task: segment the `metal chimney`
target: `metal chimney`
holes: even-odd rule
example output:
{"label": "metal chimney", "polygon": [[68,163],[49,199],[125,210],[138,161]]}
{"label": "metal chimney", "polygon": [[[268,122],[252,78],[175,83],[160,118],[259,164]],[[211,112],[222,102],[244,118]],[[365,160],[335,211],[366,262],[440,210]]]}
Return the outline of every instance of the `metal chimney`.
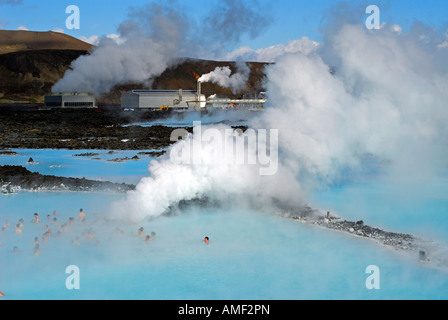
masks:
{"label": "metal chimney", "polygon": [[198,94],[198,101],[200,101],[201,93],[201,81],[198,81],[198,86],[197,84],[198,90],[197,88]]}

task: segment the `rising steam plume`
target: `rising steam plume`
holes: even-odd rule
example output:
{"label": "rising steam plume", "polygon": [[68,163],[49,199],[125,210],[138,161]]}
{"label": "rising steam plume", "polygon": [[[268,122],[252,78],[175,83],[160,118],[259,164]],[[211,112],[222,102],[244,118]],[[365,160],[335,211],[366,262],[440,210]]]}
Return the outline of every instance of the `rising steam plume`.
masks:
{"label": "rising steam plume", "polygon": [[[228,0],[219,3],[218,8],[212,6],[209,17],[219,17],[218,21],[214,18],[206,18],[199,24],[183,13],[182,8],[178,4],[169,6],[163,2],[154,3],[141,7],[131,9],[127,20],[122,23],[118,29],[119,36],[122,40],[119,44],[111,39],[103,38],[97,47],[88,55],[82,56],[72,63],[71,70],[67,71],[64,77],[52,87],[52,92],[89,92],[94,94],[98,97],[108,92],[116,85],[130,83],[141,83],[150,87],[154,78],[158,76],[169,67],[174,66],[186,57],[195,58],[214,58],[222,52],[227,44],[233,44],[239,41],[244,34],[256,38],[269,24],[264,22],[264,18],[251,8],[258,7],[255,1],[247,1]],[[198,34],[206,35],[199,40]],[[235,19],[236,15],[245,19]],[[235,21],[231,24],[226,24],[231,20]],[[225,33],[226,39],[221,38]],[[219,9],[220,15],[216,14]]]}
{"label": "rising steam plume", "polygon": [[[443,44],[443,32],[427,28],[417,23],[409,32],[398,32],[396,27],[386,25],[380,30],[369,31],[361,24],[343,23],[325,33],[325,42],[317,50],[306,55],[302,53],[287,54],[277,59],[276,63],[268,67],[267,82],[269,104],[264,112],[250,123],[251,128],[278,129],[279,164],[277,174],[270,176],[259,176],[258,166],[222,164],[208,152],[199,153],[200,165],[173,163],[169,157],[151,162],[149,169],[151,176],[143,179],[135,191],[129,193],[127,200],[114,204],[113,217],[135,221],[159,216],[179,201],[204,196],[233,203],[242,198],[265,204],[274,199],[285,205],[296,206],[307,202],[307,193],[334,182],[345,172],[360,173],[364,168],[365,159],[374,159],[391,178],[404,183],[421,183],[426,178],[435,176],[440,168],[446,168],[448,132],[446,124],[448,120],[448,51]],[[207,140],[204,149],[232,142],[232,138],[228,137],[222,141]],[[194,135],[174,145],[178,148],[186,147],[195,139]],[[248,142],[243,153],[257,148]],[[228,127],[218,126],[213,129],[224,133]]]}
{"label": "rising steam plume", "polygon": [[204,82],[210,82],[215,83],[221,86],[221,87],[230,88],[234,94],[241,90],[246,88],[246,85],[250,74],[250,70],[246,63],[242,62],[238,62],[237,67],[238,71],[232,74],[232,70],[228,66],[222,67],[216,67],[215,70],[207,74],[202,75],[197,81]]}

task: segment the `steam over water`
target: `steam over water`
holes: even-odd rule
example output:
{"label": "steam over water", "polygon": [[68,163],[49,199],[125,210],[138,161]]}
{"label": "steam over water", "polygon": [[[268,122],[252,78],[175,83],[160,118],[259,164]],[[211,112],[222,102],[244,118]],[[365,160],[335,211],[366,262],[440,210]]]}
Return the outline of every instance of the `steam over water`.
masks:
{"label": "steam over water", "polygon": [[[184,210],[181,215],[135,225],[119,225],[123,233],[116,233],[116,225],[102,220],[109,203],[118,197],[93,194],[24,194],[2,198],[2,218],[9,218],[11,223],[22,217],[26,217],[24,235],[15,235],[12,229],[1,234],[0,257],[8,264],[3,264],[0,275],[1,289],[8,299],[230,299],[446,299],[447,275],[386,250],[374,243],[327,231],[242,208],[200,209]],[[76,214],[82,202],[88,218],[87,226],[76,224],[69,232],[41,243],[40,256],[34,256],[32,241],[43,232],[43,225],[37,226],[30,223],[31,213],[35,210],[44,215],[56,207],[60,223]],[[381,290],[373,291],[365,289],[366,267],[373,264],[381,269]],[[70,264],[80,268],[80,290],[68,290],[65,285],[69,275],[64,272]],[[341,192],[333,192],[331,207],[343,207],[350,203],[350,196],[341,196]],[[147,233],[156,232],[157,238],[149,243],[133,235],[141,225]],[[87,230],[93,230],[97,236],[96,240],[88,240],[83,234]],[[201,241],[206,234],[212,240],[208,246]],[[71,242],[79,236],[80,246],[75,246]],[[20,251],[13,254],[12,247],[17,245]],[[397,215],[404,217],[407,212],[397,211]],[[26,205],[17,207],[17,200]],[[447,225],[447,218],[438,221]],[[413,217],[412,222],[417,222],[418,218]],[[433,208],[430,201],[426,205]]]}
{"label": "steam over water", "polygon": [[[249,121],[249,128],[278,131],[278,141],[267,141],[267,149],[278,150],[278,170],[272,175],[260,176],[259,164],[228,165],[204,150],[219,149],[241,137],[226,137],[225,132],[229,127],[222,125],[212,127],[225,138],[208,140],[198,134],[190,136],[173,147],[176,153],[186,152],[194,141],[201,140],[202,148],[194,151],[198,161],[194,163],[175,163],[172,149],[163,160],[151,162],[149,169],[151,176],[142,180],[136,191],[129,194],[127,202],[117,204],[113,209],[115,218],[143,219],[159,216],[178,201],[204,197],[225,201],[228,196],[242,198],[251,202],[268,204],[272,200],[280,201],[283,206],[297,207],[309,202],[308,193],[330,186],[349,171],[353,179],[369,170],[368,164],[376,163],[396,187],[418,185],[428,179],[435,178],[446,165],[448,133],[445,125],[448,115],[446,107],[448,78],[446,72],[447,48],[440,47],[437,42],[429,43],[424,39],[435,39],[433,35],[424,35],[418,27],[407,33],[397,33],[394,28],[387,27],[371,33],[362,26],[347,24],[332,32],[318,51],[307,55],[301,53],[284,55],[268,68],[267,81],[269,104],[263,113]],[[258,152],[258,145],[249,141],[242,153]],[[132,215],[119,207],[132,208]]]}
{"label": "steam over water", "polygon": [[[13,225],[21,218],[26,218],[23,235],[15,234],[11,228],[0,234],[0,258],[9,264],[1,264],[0,289],[11,299],[59,298],[184,299],[447,299],[448,275],[419,264],[415,257],[402,256],[372,242],[294,222],[275,215],[281,209],[285,211],[308,205],[393,231],[411,233],[446,243],[448,222],[447,166],[448,116],[448,48],[441,45],[443,39],[438,31],[417,25],[406,33],[386,24],[381,30],[367,31],[363,25],[339,24],[325,34],[325,41],[316,50],[283,55],[267,71],[266,85],[269,102],[265,110],[246,120],[256,139],[232,130],[228,124],[204,123],[201,128],[173,145],[164,157],[150,162],[147,170],[139,169],[137,189],[125,195],[26,193],[2,197],[0,217]],[[42,235],[43,225],[30,224],[33,212],[39,212],[43,218],[55,209],[62,222],[75,215],[83,207],[88,215],[86,226],[77,222],[70,230],[41,244],[40,255],[33,256],[33,239]],[[381,269],[381,291],[366,290],[366,268],[374,264]],[[81,269],[81,290],[67,290],[65,268],[74,264]],[[233,150],[235,158],[248,160],[252,154],[257,162],[229,163],[223,150]],[[158,235],[148,243],[136,234],[141,226],[145,234],[154,232]],[[81,73],[76,67],[60,85],[67,85]],[[269,165],[275,165],[275,170],[266,175],[260,173]],[[196,206],[177,206],[191,199]],[[123,172],[134,172],[131,164],[123,167]],[[212,239],[207,246],[202,240],[206,235]],[[243,148],[231,149],[238,141]],[[106,78],[106,87],[114,85]],[[271,162],[260,161],[264,155]],[[20,252],[12,252],[16,245]]]}

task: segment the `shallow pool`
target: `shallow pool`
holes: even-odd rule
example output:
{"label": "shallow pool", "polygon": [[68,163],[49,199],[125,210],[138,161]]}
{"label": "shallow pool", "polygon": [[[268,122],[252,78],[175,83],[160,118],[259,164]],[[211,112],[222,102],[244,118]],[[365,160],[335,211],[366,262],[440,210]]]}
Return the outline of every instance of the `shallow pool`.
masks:
{"label": "shallow pool", "polygon": [[[0,228],[7,219],[11,227],[0,233],[0,288],[6,295],[3,299],[186,299],[289,300],[308,299],[448,299],[448,275],[419,263],[415,257],[402,256],[371,241],[311,226],[241,207],[211,208],[191,208],[171,217],[164,217],[138,225],[115,224],[107,219],[110,203],[122,199],[125,195],[51,192],[23,192],[0,197]],[[373,180],[342,184],[314,194],[312,203],[323,209],[332,211],[354,220],[364,219],[367,224],[380,226],[392,231],[411,232],[446,241],[447,215],[446,179],[442,177],[420,189],[419,198],[410,190],[395,188],[384,180]],[[1,157],[1,161],[8,162],[33,156],[42,170],[51,170],[49,163],[62,164],[61,171],[65,176],[74,171],[91,178],[104,176],[136,180],[147,174],[145,159],[140,162],[112,163],[72,157],[73,152],[48,150],[36,151],[19,150],[21,157]],[[368,290],[366,267],[376,265],[380,271],[380,290]],[[71,276],[65,272],[67,267],[73,265],[79,268],[80,290],[68,290],[66,280]],[[157,237],[148,242],[137,235],[140,227],[144,227],[144,235],[155,232]],[[76,221],[75,225],[57,235],[60,225],[69,221],[72,216]],[[81,207],[87,213],[87,221],[85,225],[76,220]],[[24,221],[23,234],[16,234],[13,227],[22,217]],[[52,230],[52,236],[46,241],[41,241],[46,223]],[[39,239],[39,255],[34,256],[34,237]],[[30,223],[35,212],[42,218],[39,224]],[[108,174],[114,165],[118,166],[116,174]],[[207,235],[212,241],[207,245],[202,241]],[[58,225],[51,225],[55,217]]]}
{"label": "shallow pool", "polygon": [[[36,150],[18,149],[13,149],[18,154],[15,156],[4,156],[0,155],[0,165],[12,165],[25,167],[32,172],[38,172],[45,175],[50,175],[66,177],[82,178],[115,182],[136,184],[143,176],[148,174],[148,163],[155,158],[141,153],[142,152],[150,152],[155,150],[132,151],[82,150],[40,149]],[[119,162],[113,160],[119,159],[132,158],[136,156],[140,159],[136,160],[130,160]],[[30,157],[35,161],[32,164],[28,163]],[[81,155],[92,154],[89,156],[83,156]]]}
{"label": "shallow pool", "polygon": [[[252,299],[447,299],[448,275],[428,268],[407,257],[400,256],[372,242],[321,229],[273,216],[241,209],[192,209],[177,216],[161,218],[141,225],[115,225],[102,219],[107,214],[108,204],[120,196],[93,194],[24,193],[19,195],[2,197],[1,220],[9,219],[11,224],[21,218],[25,219],[24,234],[16,235],[12,227],[0,234],[0,257],[2,264],[0,275],[0,290],[7,294],[6,299]],[[80,206],[87,212],[88,220],[86,226],[77,221],[71,230],[40,243],[40,255],[34,256],[32,241],[43,234],[46,216],[56,210],[58,222],[62,223],[77,215]],[[370,265],[379,266],[381,273],[381,290],[367,290],[365,283],[367,278],[366,269]],[[80,290],[67,290],[65,268],[74,264],[80,269]],[[148,242],[136,234],[141,226],[146,234],[156,232],[156,238]],[[39,225],[30,222],[35,211],[39,212],[43,219]],[[207,235],[212,240],[208,246],[202,241]],[[89,239],[85,234],[95,233],[95,239]],[[58,228],[48,223],[54,234]],[[79,245],[74,245],[73,240],[80,241]],[[18,246],[19,252],[12,252]]]}

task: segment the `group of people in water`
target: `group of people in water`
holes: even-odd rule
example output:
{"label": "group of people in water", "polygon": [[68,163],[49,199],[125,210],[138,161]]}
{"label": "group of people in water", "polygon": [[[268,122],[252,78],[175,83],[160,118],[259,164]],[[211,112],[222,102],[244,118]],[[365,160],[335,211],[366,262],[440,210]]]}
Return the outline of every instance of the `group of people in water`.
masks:
{"label": "group of people in water", "polygon": [[[70,217],[67,222],[59,223],[57,217],[56,211],[53,211],[53,215],[48,214],[46,223],[44,226],[44,232],[39,241],[39,237],[35,237],[33,242],[35,255],[39,255],[40,251],[40,241],[45,242],[52,236],[60,236],[64,233],[67,233],[75,224],[75,217]],[[145,242],[150,242],[156,238],[156,233],[152,232],[146,235],[144,228],[142,227],[138,229],[137,234],[133,233],[132,234],[144,239]],[[17,234],[23,234],[25,222],[22,217],[15,225],[15,230],[13,231]],[[83,236],[89,240],[94,240],[96,236],[95,232],[91,229],[90,229],[83,232]],[[86,214],[81,208],[77,217],[79,221],[84,225],[86,224]],[[34,218],[31,222],[34,224],[39,224],[42,222],[38,213],[34,213]],[[1,231],[3,232],[11,227],[7,219]],[[76,237],[71,243],[75,245],[81,245],[79,237]],[[203,239],[205,244],[209,244],[211,239],[207,236]],[[58,231],[54,234],[52,228],[52,227],[59,227]],[[117,233],[123,234],[124,232],[118,228],[116,228],[116,235]],[[19,250],[17,246],[13,246],[13,252],[18,252]],[[97,240],[94,245],[99,245],[99,241]]]}
{"label": "group of people in water", "polygon": [[[39,241],[39,237],[35,237],[33,242],[34,250],[34,255],[39,255],[40,251],[40,242],[46,242],[52,235],[59,236],[66,232],[70,231],[70,227],[73,227],[75,223],[75,218],[71,217],[68,220],[68,222],[59,223],[58,220],[56,211],[53,211],[53,215],[48,214],[46,222],[44,225],[44,232]],[[14,233],[19,235],[24,233],[25,220],[21,217],[15,225]],[[86,215],[82,208],[78,215],[78,219],[82,224],[86,224]],[[42,223],[41,219],[38,213],[34,213],[31,223],[37,225]],[[6,220],[1,230],[3,232],[10,228],[9,220]],[[13,252],[15,253],[19,252],[18,246],[13,246]],[[55,228],[58,227],[58,231],[54,235],[52,229]],[[92,238],[92,233],[89,233],[89,237]]]}
{"label": "group of people in water", "polygon": [[[54,210],[52,215],[48,214],[44,224],[44,219],[41,219],[38,213],[34,213],[31,223],[36,226],[39,225],[43,225],[43,233],[41,237],[35,237],[32,243],[34,250],[34,255],[36,256],[40,255],[41,243],[47,242],[51,238],[58,237],[65,233],[68,233],[76,223],[76,219],[73,217],[68,218],[68,221],[60,223],[58,220],[59,217]],[[80,210],[77,216],[78,223],[88,227],[83,229],[82,238],[90,241],[94,241],[95,245],[96,246],[100,245],[96,234],[90,226],[86,223],[87,217],[82,208]],[[150,242],[158,238],[155,232],[146,233],[144,228],[140,227],[136,233],[132,232],[130,233],[146,242]],[[19,235],[24,233],[25,221],[22,217],[15,225],[14,233]],[[77,236],[72,242],[73,245],[77,246],[81,245],[81,237]],[[4,232],[11,227],[7,219],[0,232]],[[115,232],[117,234],[123,235],[126,233],[122,230],[116,227]],[[210,242],[210,237],[205,237],[203,241],[207,246]],[[13,250],[14,254],[19,252],[19,247],[14,245]],[[0,298],[4,297],[4,293],[0,291]],[[56,232],[52,231],[57,228]]]}
{"label": "group of people in water", "polygon": [[[39,255],[40,251],[40,243],[45,242],[53,236],[58,237],[65,233],[69,232],[71,228],[75,225],[75,217],[70,217],[67,222],[59,223],[56,211],[53,211],[53,215],[48,214],[46,218],[46,222],[44,225],[44,232],[41,237],[35,237],[33,242],[35,255]],[[142,227],[138,229],[137,234],[131,233],[141,238],[146,242],[149,242],[156,239],[156,232],[151,232],[146,235],[144,228]],[[96,240],[95,245],[99,246],[99,242],[96,238],[96,233],[90,228],[87,230],[83,230],[82,237],[89,240]],[[24,234],[24,229],[25,221],[22,217],[15,225],[15,230],[13,231],[17,234]],[[81,224],[86,225],[86,220],[87,216],[81,208],[77,218]],[[42,224],[42,221],[38,213],[33,214],[34,219],[30,222],[33,224]],[[72,242],[72,244],[77,246],[81,244],[79,235]],[[1,231],[3,232],[10,228],[8,220],[7,219]],[[116,228],[115,234],[124,234],[123,230]],[[19,248],[15,245],[12,252],[19,252]],[[58,228],[56,233],[52,232],[54,228]]]}
{"label": "group of people in water", "polygon": [[[75,226],[75,217],[70,217],[67,222],[59,223],[56,211],[53,211],[53,215],[48,214],[46,218],[46,222],[43,227],[44,232],[39,240],[39,237],[35,237],[32,243],[34,250],[34,255],[36,256],[40,254],[40,243],[45,242],[53,236],[59,236],[69,231],[71,227]],[[14,226],[15,227],[14,232],[15,234],[20,235],[24,233],[25,221],[22,217]],[[34,225],[39,225],[43,222],[40,217],[38,213],[34,213],[33,218],[30,222]],[[84,225],[86,224],[86,215],[82,208],[77,217],[80,223]],[[89,240],[93,240],[95,237],[95,233],[90,229],[83,233]],[[10,228],[10,224],[8,220],[6,220],[1,230],[0,229],[1,233],[6,232]],[[13,247],[13,253],[19,253],[19,248],[17,245]],[[57,227],[58,230],[54,235],[52,229]],[[0,290],[0,298],[6,295]],[[76,244],[77,239],[72,242]],[[98,245],[98,241],[94,244]],[[0,247],[2,244],[0,240]]]}
{"label": "group of people in water", "polygon": [[145,234],[144,229],[142,226],[138,231],[137,236],[143,238],[145,242],[150,242],[150,241],[155,239],[156,237],[156,233],[154,232],[149,233],[151,234]]}

